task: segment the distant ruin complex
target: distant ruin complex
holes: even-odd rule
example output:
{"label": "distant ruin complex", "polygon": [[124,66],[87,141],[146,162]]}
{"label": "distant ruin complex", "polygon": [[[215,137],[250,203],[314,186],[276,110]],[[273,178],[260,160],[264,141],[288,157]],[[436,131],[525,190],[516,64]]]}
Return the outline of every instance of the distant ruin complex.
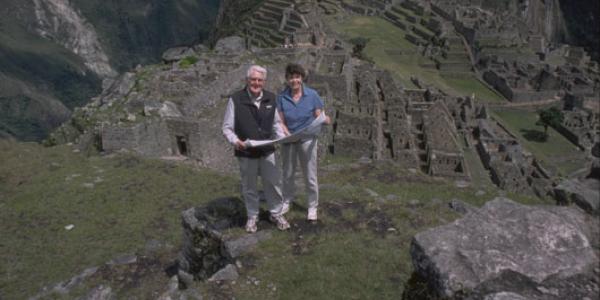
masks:
{"label": "distant ruin complex", "polygon": [[508,103],[562,101],[566,117],[559,131],[576,145],[590,153],[599,142],[598,108],[600,85],[598,67],[581,48],[550,44],[552,33],[534,26],[511,12],[500,13],[498,7],[482,7],[478,1],[346,1],[295,1],[265,0],[239,21],[238,36],[221,39],[213,50],[201,46],[171,49],[163,55],[164,64],[137,69],[116,81],[89,105],[76,111],[72,122],[54,134],[54,139],[71,140],[77,136],[69,127],[83,133],[79,138],[80,143],[94,144],[103,151],[131,150],[147,156],[189,158],[201,166],[224,171],[235,170],[229,147],[221,136],[221,120],[227,97],[243,86],[245,70],[252,63],[266,64],[269,70],[268,89],[279,93],[284,85],[284,67],[291,60],[305,65],[310,72],[307,83],[318,91],[326,103],[326,111],[335,121],[321,137],[321,156],[333,155],[391,161],[430,175],[469,180],[471,172],[465,157],[465,149],[475,150],[496,185],[509,191],[531,193],[543,197],[551,193],[552,177],[509,131],[486,113],[487,108],[478,103],[472,95],[455,96],[425,85],[418,89],[405,89],[390,73],[351,56],[350,46],[327,28],[321,16],[345,12],[351,14],[377,15],[408,32],[404,38],[417,46],[421,54],[430,60],[423,67],[437,69],[450,77],[475,76],[506,98]]}

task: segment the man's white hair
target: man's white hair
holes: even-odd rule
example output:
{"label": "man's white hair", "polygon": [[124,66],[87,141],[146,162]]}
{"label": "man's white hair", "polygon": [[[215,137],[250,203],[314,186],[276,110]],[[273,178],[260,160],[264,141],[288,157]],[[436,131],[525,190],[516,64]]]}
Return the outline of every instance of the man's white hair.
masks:
{"label": "man's white hair", "polygon": [[253,65],[248,68],[246,78],[250,78],[250,77],[253,72],[257,72],[263,75],[263,78],[266,79],[267,77],[267,72],[266,68],[263,67],[258,65]]}

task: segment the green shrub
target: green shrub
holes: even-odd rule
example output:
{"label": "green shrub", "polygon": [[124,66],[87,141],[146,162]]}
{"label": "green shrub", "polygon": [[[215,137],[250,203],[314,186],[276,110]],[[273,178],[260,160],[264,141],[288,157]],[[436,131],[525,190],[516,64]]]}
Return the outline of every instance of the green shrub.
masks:
{"label": "green shrub", "polygon": [[194,64],[199,60],[196,56],[191,55],[184,58],[179,62],[179,66],[182,68],[187,68]]}

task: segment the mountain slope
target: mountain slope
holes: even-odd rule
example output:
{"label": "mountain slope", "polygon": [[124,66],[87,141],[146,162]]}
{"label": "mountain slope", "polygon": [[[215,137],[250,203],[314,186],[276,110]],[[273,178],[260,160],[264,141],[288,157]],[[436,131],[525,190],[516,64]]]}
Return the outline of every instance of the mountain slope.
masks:
{"label": "mountain slope", "polygon": [[[115,1],[52,0],[48,1],[30,0],[26,1],[6,0],[0,13],[0,69],[5,87],[0,92],[0,136],[11,136],[23,140],[41,140],[55,127],[68,117],[68,111],[83,105],[100,92],[102,79],[114,77],[121,71],[130,69],[138,64],[145,64],[159,61],[162,51],[177,45],[198,43],[204,40],[213,26],[219,4],[217,0]],[[27,111],[44,111],[46,117],[40,119]],[[65,113],[64,109],[57,110],[57,101],[69,110]]]}

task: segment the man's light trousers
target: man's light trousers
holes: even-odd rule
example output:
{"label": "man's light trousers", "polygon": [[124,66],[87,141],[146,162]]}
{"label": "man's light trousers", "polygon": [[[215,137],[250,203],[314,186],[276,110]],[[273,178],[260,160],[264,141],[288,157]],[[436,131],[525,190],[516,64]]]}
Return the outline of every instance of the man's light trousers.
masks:
{"label": "man's light trousers", "polygon": [[275,162],[275,155],[273,153],[267,156],[259,158],[254,158],[238,157],[241,179],[242,195],[244,199],[247,211],[247,217],[253,217],[258,216],[259,210],[259,196],[257,186],[257,180],[259,175],[262,180],[262,184],[268,208],[272,215],[276,215],[280,214],[282,206],[281,176]]}

